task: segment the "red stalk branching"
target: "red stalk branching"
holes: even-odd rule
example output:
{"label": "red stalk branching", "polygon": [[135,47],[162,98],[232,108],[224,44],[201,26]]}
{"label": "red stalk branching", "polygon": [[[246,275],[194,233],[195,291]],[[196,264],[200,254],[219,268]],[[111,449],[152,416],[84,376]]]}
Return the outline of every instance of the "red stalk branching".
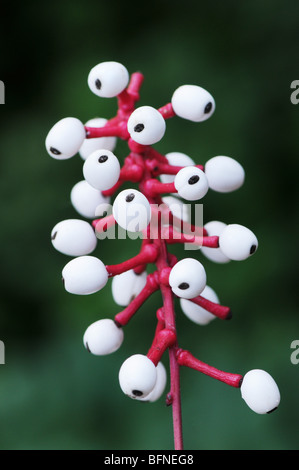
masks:
{"label": "red stalk branching", "polygon": [[[177,261],[176,256],[168,252],[168,245],[176,243],[186,243],[213,248],[219,248],[219,239],[215,236],[209,236],[203,227],[197,227],[189,223],[183,223],[187,233],[177,232],[182,226],[182,220],[174,216],[165,204],[156,218],[156,226],[153,233],[149,228],[143,232],[144,236],[139,254],[119,264],[106,266],[109,277],[121,274],[133,268],[137,274],[146,270],[148,264],[153,263],[156,269],[152,274],[148,274],[145,286],[123,311],[119,312],[115,317],[115,323],[124,328],[150,296],[160,290],[163,306],[157,310],[157,324],[153,341],[148,351],[147,356],[156,366],[167,350],[169,354],[170,372],[170,389],[166,397],[166,404],[172,407],[174,439],[175,450],[183,450],[182,420],[180,388],[180,367],[185,366],[194,369],[234,387],[240,387],[242,376],[221,371],[200,361],[189,352],[180,348],[177,339],[176,321],[174,305],[174,295],[168,281],[170,271]],[[118,108],[117,115],[108,121],[104,127],[96,128],[86,127],[87,138],[115,136],[127,141],[130,152],[121,169],[119,181],[109,190],[103,191],[103,195],[108,196],[114,195],[124,182],[137,183],[141,192],[147,197],[152,207],[152,213],[157,215],[157,207],[161,205],[161,195],[177,192],[174,183],[163,183],[155,178],[161,174],[176,175],[182,167],[169,165],[167,158],[152,147],[139,144],[131,139],[127,129],[127,122],[139,98],[139,93],[143,80],[143,75],[138,72],[132,75],[128,87],[118,97]],[[229,308],[210,301],[200,295],[190,300],[222,320],[232,317]],[[92,224],[98,234],[104,232],[117,223],[112,214],[102,218],[94,220]],[[157,109],[166,120],[175,116],[171,103]],[[163,226],[162,222],[167,216],[168,226]],[[195,166],[204,171],[204,165]]]}

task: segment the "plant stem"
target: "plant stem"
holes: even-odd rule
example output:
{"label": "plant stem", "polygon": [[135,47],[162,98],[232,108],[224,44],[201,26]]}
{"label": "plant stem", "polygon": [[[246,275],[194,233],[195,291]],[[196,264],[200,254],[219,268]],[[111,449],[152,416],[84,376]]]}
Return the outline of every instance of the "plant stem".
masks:
{"label": "plant stem", "polygon": [[130,303],[123,311],[118,313],[115,317],[115,321],[122,326],[126,325],[132,317],[144,303],[153,293],[159,289],[159,284],[155,280],[155,273],[147,275],[147,281],[145,286],[142,290]]}
{"label": "plant stem", "polygon": [[233,387],[240,388],[243,377],[243,375],[225,372],[209,365],[201,361],[192,355],[189,351],[183,350],[177,350],[177,360],[180,365],[188,367],[196,370],[200,372],[218,380],[224,383]]}
{"label": "plant stem", "polygon": [[[180,377],[180,367],[177,361],[176,354],[178,347],[177,341],[175,341],[173,345],[169,347],[170,380],[171,381],[170,388],[169,403],[172,407],[174,442],[175,450],[183,450],[182,416],[181,409]],[[175,312],[174,310],[173,295],[170,287],[161,283],[160,285],[163,301],[165,328],[172,330],[176,334]],[[158,238],[154,241],[159,247],[159,254],[155,263],[159,272],[168,267],[168,255],[165,241]]]}
{"label": "plant stem", "polygon": [[155,334],[155,336],[152,345],[147,354],[147,357],[153,362],[156,367],[161,359],[165,351],[173,345],[176,341],[176,337],[175,333],[171,330],[165,328]]}
{"label": "plant stem", "polygon": [[121,263],[113,265],[106,265],[107,272],[109,277],[111,277],[125,272],[131,269],[133,269],[141,265],[149,263],[153,263],[157,257],[157,251],[158,251],[154,245],[146,244],[148,245],[143,246],[139,254],[134,257],[127,260]]}

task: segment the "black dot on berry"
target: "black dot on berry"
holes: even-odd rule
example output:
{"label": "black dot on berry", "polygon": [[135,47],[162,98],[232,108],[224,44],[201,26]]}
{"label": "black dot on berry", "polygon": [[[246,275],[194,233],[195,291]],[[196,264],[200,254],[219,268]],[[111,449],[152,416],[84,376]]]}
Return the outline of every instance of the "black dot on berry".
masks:
{"label": "black dot on berry", "polygon": [[60,155],[61,153],[59,150],[53,147],[50,147],[50,152],[54,154],[55,155]]}
{"label": "black dot on berry", "polygon": [[91,352],[87,341],[85,344],[86,349],[90,354]]}
{"label": "black dot on berry", "polygon": [[134,396],[139,397],[143,395],[143,392],[139,390],[133,390],[132,393]]}
{"label": "black dot on berry", "polygon": [[257,247],[255,244],[251,246],[250,251],[250,255],[251,255],[256,251]]}
{"label": "black dot on berry", "polygon": [[51,240],[55,240],[56,237],[58,232],[56,230],[52,236],[51,235]]}
{"label": "black dot on berry", "polygon": [[269,414],[275,411],[278,407],[276,407],[271,410],[266,413]]}
{"label": "black dot on berry", "polygon": [[98,160],[99,163],[103,163],[107,161],[108,160],[108,156],[107,155],[103,155],[99,157]]}
{"label": "black dot on berry", "polygon": [[228,320],[232,319],[232,314],[231,309],[227,315],[226,314],[225,320]]}
{"label": "black dot on berry", "polygon": [[211,111],[212,107],[212,103],[210,102],[205,106],[204,113],[205,114],[207,114]]}
{"label": "black dot on berry", "polygon": [[133,201],[134,197],[135,199],[135,195],[132,193],[127,195],[125,200],[127,201],[125,202],[129,202]]}
{"label": "black dot on berry", "polygon": [[190,287],[188,283],[185,282],[181,283],[178,287],[180,288],[178,289],[184,290],[188,289]]}
{"label": "black dot on berry", "polygon": [[95,84],[96,87],[99,91],[101,89],[102,85],[101,81],[98,79],[96,79]]}
{"label": "black dot on berry", "polygon": [[188,184],[192,185],[197,183],[199,180],[200,179],[198,175],[193,175],[193,176],[189,178],[188,183]]}
{"label": "black dot on berry", "polygon": [[122,328],[123,325],[116,320],[114,320],[114,324],[115,324],[117,328]]}
{"label": "black dot on berry", "polygon": [[140,123],[138,124],[134,127],[134,131],[138,133],[142,132],[143,131],[145,126],[143,125],[145,124]]}

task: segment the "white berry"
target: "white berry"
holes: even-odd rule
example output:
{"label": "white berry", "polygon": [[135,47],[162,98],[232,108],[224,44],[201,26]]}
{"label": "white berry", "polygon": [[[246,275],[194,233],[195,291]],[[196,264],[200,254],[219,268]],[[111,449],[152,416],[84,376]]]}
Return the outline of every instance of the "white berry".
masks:
{"label": "white berry", "polygon": [[96,248],[97,240],[94,230],[88,222],[77,219],[67,219],[56,224],[52,230],[51,235],[51,240],[55,249],[64,254],[71,256],[80,256],[90,254]]}
{"label": "white berry", "polygon": [[280,402],[280,393],[277,384],[269,373],[259,369],[255,369],[248,372],[244,377],[241,386],[241,395],[249,407],[255,412],[259,414],[265,414],[274,411],[278,406]]}
{"label": "white berry", "polygon": [[[181,152],[170,152],[165,155],[168,161],[169,165],[183,167],[188,166],[195,165],[195,162],[187,155]],[[163,175],[160,175],[161,182],[166,183],[170,183],[174,181],[175,177],[175,175],[167,175],[161,174]]]}
{"label": "white berry", "polygon": [[226,193],[234,191],[238,189],[243,185],[245,177],[245,172],[242,166],[235,160],[230,157],[224,156],[216,156],[207,161],[205,165],[205,173],[207,177],[210,188],[215,191],[222,193]]}
{"label": "white berry", "polygon": [[128,306],[132,299],[136,297],[141,291],[144,287],[146,283],[147,279],[147,274],[145,271],[140,274],[136,274],[133,269],[120,274],[113,277],[111,285],[113,298],[116,303],[121,306]]}
{"label": "white berry", "polygon": [[85,179],[79,182],[72,188],[70,196],[71,202],[74,208],[81,216],[91,219],[102,216],[104,212],[108,212],[110,205],[110,198],[103,196],[100,190],[98,190],[91,186]]}
{"label": "white berry", "polygon": [[[213,248],[201,246],[201,251],[204,256],[210,260],[216,263],[227,263],[231,260],[221,251],[221,248]],[[219,237],[227,225],[220,221],[211,221],[203,225],[206,231],[208,236],[217,236]]]}
{"label": "white berry", "polygon": [[215,109],[215,103],[214,99],[208,91],[201,87],[194,85],[184,85],[176,89],[172,97],[171,103],[174,111],[176,115],[182,118],[195,122],[205,121],[207,119],[212,115]]}
{"label": "white berry", "polygon": [[[89,155],[95,151],[99,149],[105,149],[113,151],[116,145],[117,139],[118,138],[109,136],[108,137],[86,138],[83,143],[79,150],[79,153],[83,160],[86,160]],[[85,123],[85,126],[90,127],[99,128],[103,127],[107,123],[107,119],[103,118],[95,118],[91,119]]]}
{"label": "white berry", "polygon": [[187,166],[179,171],[175,177],[174,182],[175,187],[179,195],[186,200],[193,201],[198,200],[204,197],[208,191],[209,187],[207,178],[204,172],[198,168],[191,166]]}
{"label": "white berry", "polygon": [[167,380],[167,375],[165,367],[161,362],[159,362],[156,367],[157,378],[156,383],[153,390],[145,397],[139,399],[140,401],[153,402],[157,401],[160,398],[164,391],[166,386]]}
{"label": "white berry", "polygon": [[134,399],[146,397],[155,387],[157,376],[156,368],[152,361],[144,355],[140,354],[135,354],[127,359],[122,365],[119,372],[119,381],[121,389],[125,394]]}
{"label": "white berry", "polygon": [[[197,324],[202,325],[206,325],[216,318],[216,317],[205,309],[191,301],[186,299],[180,298],[180,305],[184,314],[192,321]],[[217,295],[214,290],[210,286],[206,286],[200,295],[206,299],[211,301],[215,303],[219,303],[219,299]]]}
{"label": "white berry", "polygon": [[99,64],[92,68],[88,76],[88,85],[91,91],[99,97],[110,98],[114,97],[118,95],[127,87],[129,80],[129,74],[127,69],[121,64],[117,62],[111,61],[103,62]]}
{"label": "white berry", "polygon": [[198,261],[192,258],[186,258],[177,262],[171,270],[169,277],[169,284],[173,292],[179,297],[187,299],[191,299],[196,297],[201,294],[206,285],[206,273],[204,268],[202,264]]}
{"label": "white berry", "polygon": [[102,261],[95,257],[91,256],[82,256],[73,259],[65,266],[62,272],[62,277],[66,291],[73,294],[82,295],[88,295],[96,292],[102,289],[106,284],[108,280],[108,274],[105,266]]}
{"label": "white berry", "polygon": [[113,204],[113,215],[116,221],[121,227],[130,232],[138,232],[144,230],[149,224],[151,217],[151,208],[147,198],[139,191],[134,189],[127,189],[119,193]]}
{"label": "white berry", "polygon": [[124,337],[123,329],[120,327],[118,327],[114,321],[110,319],[102,319],[91,324],[87,329],[84,334],[83,341],[85,348],[91,353],[95,355],[100,356],[110,354],[118,350],[121,345],[123,341]]}
{"label": "white berry", "polygon": [[152,145],[156,143],[161,140],[164,135],[166,128],[165,120],[159,112],[154,108],[150,106],[143,106],[136,109],[130,116],[127,125],[128,131],[132,139],[136,142],[143,145]]}
{"label": "white berry", "polygon": [[79,150],[86,136],[86,132],[83,123],[76,118],[68,117],[59,121],[52,127],[47,136],[45,143],[47,151],[53,158],[61,160],[67,159],[73,157]]}
{"label": "white berry", "polygon": [[103,191],[109,189],[114,186],[117,182],[119,178],[120,172],[120,164],[117,158],[111,151],[104,149],[97,150],[87,157],[83,166],[83,173],[84,177],[89,184],[96,189]]}
{"label": "white berry", "polygon": [[232,260],[239,261],[247,259],[250,256],[255,253],[258,247],[258,242],[256,237],[253,232],[249,229],[241,225],[237,224],[230,224],[224,229],[219,237],[219,245],[221,250],[226,256]]}

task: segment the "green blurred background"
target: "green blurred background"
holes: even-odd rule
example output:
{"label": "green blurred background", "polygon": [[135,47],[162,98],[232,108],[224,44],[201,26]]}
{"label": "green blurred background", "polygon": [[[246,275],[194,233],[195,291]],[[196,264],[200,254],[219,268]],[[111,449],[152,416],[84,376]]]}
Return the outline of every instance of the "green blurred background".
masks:
{"label": "green blurred background", "polygon": [[[112,117],[117,109],[115,100],[98,99],[87,87],[87,73],[97,63],[108,60],[120,61],[132,72],[140,70],[145,76],[140,103],[158,107],[168,102],[174,90],[183,83],[195,83],[207,88],[215,98],[217,109],[212,118],[200,125],[175,118],[167,122],[166,136],[155,147],[162,152],[183,151],[200,163],[222,153],[237,159],[246,169],[246,183],[238,192],[225,195],[210,192],[204,199],[204,221],[216,219],[248,226],[257,234],[260,246],[255,256],[244,262],[216,265],[204,259],[209,284],[216,290],[222,303],[231,306],[234,318],[226,323],[218,319],[206,327],[195,326],[177,310],[178,338],[181,346],[217,368],[243,374],[254,367],[267,370],[279,385],[282,400],[279,410],[268,416],[255,415],[240,398],[240,391],[184,368],[181,374],[185,449],[298,449],[298,426],[299,366],[291,363],[291,341],[299,339],[298,284],[298,235],[297,200],[299,107],[290,103],[291,81],[298,79],[299,5],[297,1],[163,1],[146,3],[91,0],[38,2],[29,0],[17,6],[1,6],[0,78],[6,85],[6,104],[0,107],[1,251],[0,338],[6,346],[6,364],[0,367],[0,449],[173,449],[171,409],[166,407],[162,399],[153,404],[137,403],[123,395],[118,384],[118,371],[122,362],[134,352],[147,353],[155,327],[155,311],[161,305],[158,294],[148,301],[125,331],[125,342],[119,351],[108,357],[97,358],[87,354],[82,343],[83,332],[90,323],[102,317],[112,317],[120,310],[113,302],[110,286],[93,296],[79,297],[66,294],[61,284],[61,270],[68,260],[53,249],[49,237],[52,227],[59,221],[76,215],[70,204],[69,193],[74,184],[82,178],[82,161],[79,156],[67,161],[55,161],[47,155],[44,145],[45,136],[55,122],[66,116],[76,116],[84,122],[95,116]],[[139,242],[111,240],[99,243],[96,253],[106,264],[116,263],[138,253]],[[126,147],[120,143],[115,151],[121,159],[126,155]],[[186,254],[180,249],[172,248],[180,257]]]}

